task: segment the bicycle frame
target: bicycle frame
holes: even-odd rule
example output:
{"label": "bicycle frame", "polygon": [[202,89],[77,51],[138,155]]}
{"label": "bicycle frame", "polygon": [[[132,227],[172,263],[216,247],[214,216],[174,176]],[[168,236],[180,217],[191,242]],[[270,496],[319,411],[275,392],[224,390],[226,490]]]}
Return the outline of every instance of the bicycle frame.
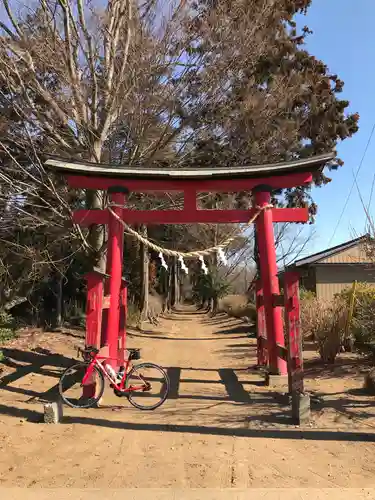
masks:
{"label": "bicycle frame", "polygon": [[82,386],[84,386],[90,378],[93,372],[95,366],[99,369],[112,385],[112,387],[124,393],[143,390],[145,386],[131,386],[127,388],[124,387],[126,382],[129,370],[128,369],[133,365],[129,359],[125,361],[124,368],[124,373],[121,380],[119,384],[112,377],[108,372],[105,367],[101,360],[110,361],[120,361],[116,358],[112,358],[95,355],[90,363],[84,376],[82,382]]}

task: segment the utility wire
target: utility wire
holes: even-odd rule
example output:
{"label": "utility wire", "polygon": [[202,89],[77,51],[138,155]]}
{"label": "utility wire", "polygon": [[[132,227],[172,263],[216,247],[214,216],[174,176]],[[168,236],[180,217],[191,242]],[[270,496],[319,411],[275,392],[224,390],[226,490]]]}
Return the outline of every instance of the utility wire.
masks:
{"label": "utility wire", "polygon": [[[367,207],[367,212],[369,215],[370,211],[371,205],[373,193],[375,185],[375,174],[374,172],[371,188],[370,195]],[[366,217],[365,230],[366,230],[367,223],[368,221],[367,215],[366,213]]]}
{"label": "utility wire", "polygon": [[[357,182],[357,178],[360,171],[363,165],[363,163],[370,145],[375,131],[375,123],[374,123],[362,157],[356,172],[356,174],[352,169],[354,178],[350,191],[347,197],[343,208],[339,218],[332,235],[329,241],[328,246],[329,247],[336,234],[348,204],[354,188]],[[374,181],[375,183],[375,178]]]}

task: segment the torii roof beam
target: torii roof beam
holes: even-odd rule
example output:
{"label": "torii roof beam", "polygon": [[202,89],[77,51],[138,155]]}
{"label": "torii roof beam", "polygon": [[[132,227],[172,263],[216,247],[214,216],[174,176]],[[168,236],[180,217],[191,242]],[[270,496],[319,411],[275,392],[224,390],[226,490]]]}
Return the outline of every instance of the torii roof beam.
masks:
{"label": "torii roof beam", "polygon": [[[65,175],[70,186],[74,188],[98,190],[107,190],[114,187],[125,188],[130,192],[184,192],[184,210],[122,210],[122,219],[128,223],[171,224],[215,223],[247,223],[254,214],[255,209],[245,210],[198,210],[196,199],[199,192],[228,192],[251,191],[255,188],[264,185],[269,191],[304,185],[312,182],[313,174],[320,170],[335,157],[332,152],[318,156],[282,163],[253,166],[224,167],[178,168],[158,166],[144,167],[114,166],[82,162],[73,162],[61,159],[48,159],[45,166]],[[79,210],[74,213],[74,222],[86,227],[95,224],[108,224],[110,213],[106,210]],[[286,209],[273,208],[272,213],[273,222],[306,222],[308,218],[308,208]]]}
{"label": "torii roof beam", "polygon": [[45,165],[52,170],[61,171],[68,179],[69,184],[73,187],[90,189],[105,190],[114,185],[127,187],[131,191],[181,191],[193,189],[201,191],[243,191],[250,190],[257,185],[266,184],[275,189],[296,186],[311,182],[312,178],[312,173],[320,170],[335,157],[333,153],[328,153],[323,155],[281,163],[252,166],[222,167],[176,168],[159,165],[150,167],[128,166],[114,166],[82,162],[73,162],[62,159],[48,159]]}

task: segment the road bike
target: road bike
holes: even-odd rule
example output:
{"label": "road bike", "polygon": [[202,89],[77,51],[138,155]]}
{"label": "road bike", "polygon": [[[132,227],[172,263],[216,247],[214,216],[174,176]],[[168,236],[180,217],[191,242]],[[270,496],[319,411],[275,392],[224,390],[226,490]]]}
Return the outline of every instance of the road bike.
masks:
{"label": "road bike", "polygon": [[[84,361],[67,368],[62,374],[59,383],[59,392],[62,399],[67,405],[73,408],[90,408],[95,406],[101,398],[104,392],[106,378],[117,397],[126,397],[133,406],[142,410],[154,410],[163,404],[167,398],[170,386],[169,378],[164,369],[153,363],[142,363],[133,365],[132,361],[140,359],[140,349],[126,349],[127,356],[117,374],[108,362],[115,361],[118,367],[120,363],[118,359],[99,356],[99,350],[93,347],[87,347],[83,349],[77,346],[77,354],[82,356]],[[67,394],[72,388],[72,398]],[[154,392],[159,387],[159,394]]]}

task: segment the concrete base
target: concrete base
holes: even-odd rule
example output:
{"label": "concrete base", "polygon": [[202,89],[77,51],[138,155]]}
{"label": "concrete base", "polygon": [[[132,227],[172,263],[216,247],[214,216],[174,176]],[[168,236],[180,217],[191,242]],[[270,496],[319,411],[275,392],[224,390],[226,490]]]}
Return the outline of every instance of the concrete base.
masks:
{"label": "concrete base", "polygon": [[288,375],[276,375],[268,373],[266,373],[265,380],[265,385],[266,385],[278,391],[287,392],[288,392]]}
{"label": "concrete base", "polygon": [[300,425],[306,424],[310,422],[310,395],[306,393],[292,393],[292,417],[295,424]]}
{"label": "concrete base", "polygon": [[60,422],[61,422],[63,415],[63,406],[61,401],[56,401],[58,402],[48,403],[44,404],[44,423],[51,424],[56,424]]}

